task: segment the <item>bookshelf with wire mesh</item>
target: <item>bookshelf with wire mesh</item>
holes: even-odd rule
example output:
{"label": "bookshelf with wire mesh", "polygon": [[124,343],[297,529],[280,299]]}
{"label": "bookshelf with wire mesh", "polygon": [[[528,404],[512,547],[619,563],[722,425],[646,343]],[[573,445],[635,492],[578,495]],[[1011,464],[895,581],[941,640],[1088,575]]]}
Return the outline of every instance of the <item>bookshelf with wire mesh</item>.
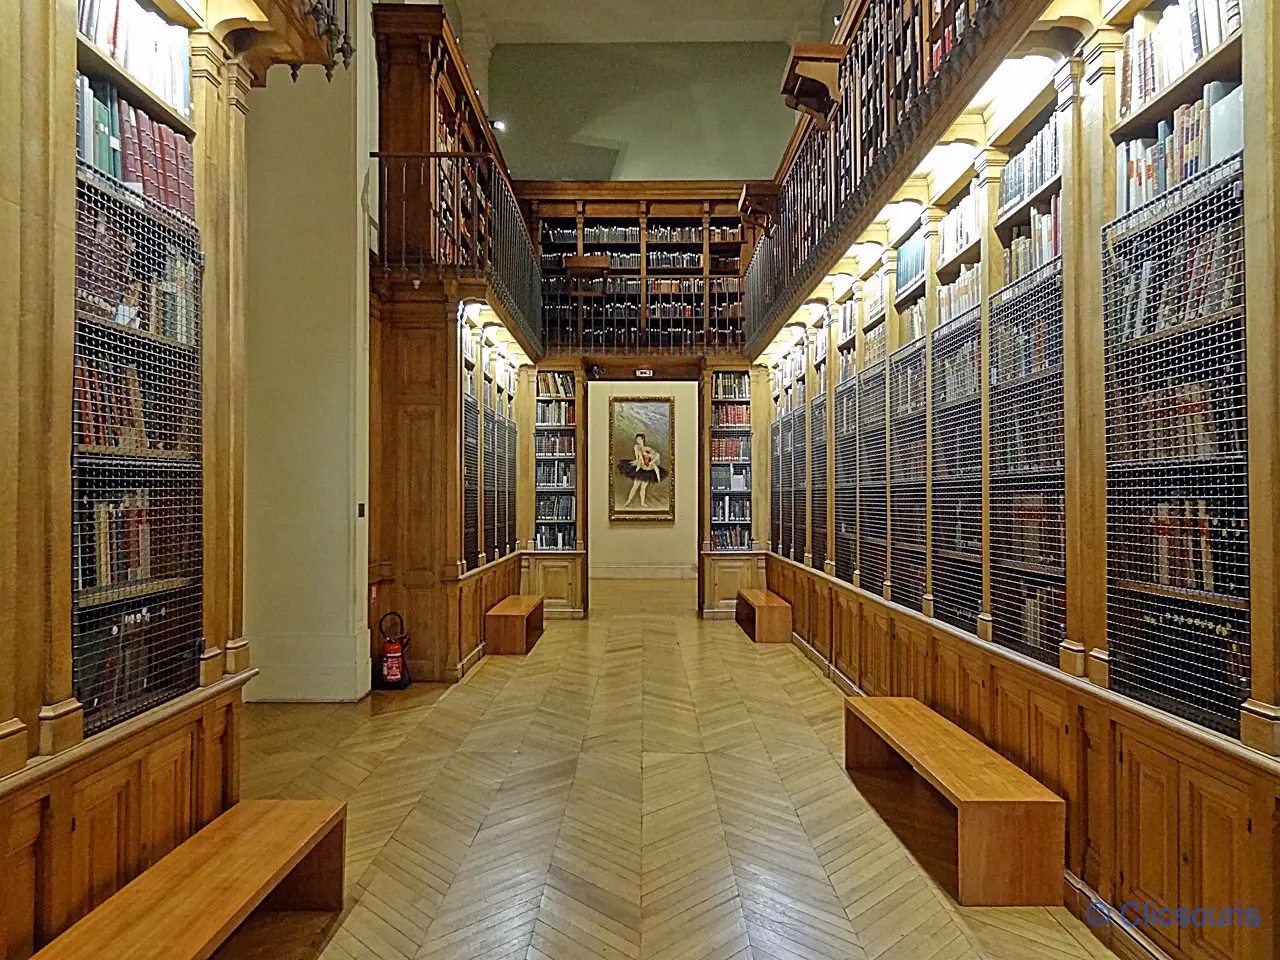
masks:
{"label": "bookshelf with wire mesh", "polygon": [[1103,228],[1107,473],[1107,616],[1112,689],[1229,735],[1238,736],[1240,705],[1249,696],[1251,668],[1248,463],[1245,360],[1243,160],[1238,154],[1181,183]]}
{"label": "bookshelf with wire mesh", "polygon": [[486,370],[483,379],[483,422],[484,480],[483,487],[484,521],[483,543],[486,560],[493,561],[498,555],[497,483],[499,471],[497,436],[498,432],[497,395],[496,385],[490,372]]}
{"label": "bookshelf with wire mesh", "polygon": [[828,555],[827,534],[827,503],[828,493],[827,478],[828,456],[827,427],[827,398],[825,392],[818,392],[810,402],[811,441],[809,455],[811,502],[811,567],[822,570]]}
{"label": "bookshelf with wire mesh", "polygon": [[777,553],[781,553],[781,532],[782,526],[781,503],[781,466],[782,458],[781,419],[775,419],[770,426],[770,532],[769,539],[770,549]]}
{"label": "bookshelf with wire mesh", "polygon": [[535,405],[535,549],[556,551],[577,549],[578,492],[577,487],[577,407],[575,374],[570,371],[539,371],[536,378],[537,390]]}
{"label": "bookshelf with wire mesh", "polygon": [[857,465],[858,469],[858,567],[860,587],[874,594],[880,594],[888,574],[888,521],[886,437],[886,389],[887,383],[886,360],[879,360],[859,372],[857,389],[858,417]]}
{"label": "bookshelf with wire mesh", "polygon": [[896,350],[888,359],[891,444],[889,452],[890,502],[893,561],[892,568],[892,597],[895,602],[913,609],[921,609],[925,591],[926,555],[926,354],[922,340]]}
{"label": "bookshelf with wire mesh", "polygon": [[991,295],[989,307],[990,455],[990,537],[993,640],[1054,666],[1059,662],[1059,649],[1065,637],[1064,386],[1063,376],[1062,259],[1056,258]]}
{"label": "bookshelf with wire mesh", "polygon": [[835,431],[834,511],[835,542],[834,547],[835,575],[840,579],[853,584],[857,560],[857,506],[858,478],[857,457],[858,435],[858,410],[857,377],[852,374],[835,387],[834,425]]}
{"label": "bookshelf with wire mesh", "polygon": [[784,414],[781,424],[780,485],[781,515],[780,542],[779,553],[790,558],[793,540],[794,522],[794,437],[795,419],[793,414]]}
{"label": "bookshelf with wire mesh", "polygon": [[980,359],[981,309],[979,305],[931,331],[932,398],[931,419],[932,589],[935,618],[974,634],[983,603],[982,574],[982,455]]}
{"label": "bookshelf with wire mesh", "polygon": [[793,435],[791,474],[792,480],[792,523],[791,558],[797,562],[803,562],[806,544],[806,535],[808,519],[807,482],[806,478],[807,464],[806,411],[802,400],[799,407],[791,415]]}
{"label": "bookshelf with wire mesh", "polygon": [[203,263],[198,230],[188,217],[124,186],[119,180],[83,163],[77,168],[72,493],[72,672],[77,698],[84,707],[85,734],[92,734],[196,687],[203,639],[201,275]]}
{"label": "bookshelf with wire mesh", "polygon": [[709,533],[708,543],[710,551],[743,551],[752,549],[752,442],[750,373],[746,371],[713,371],[710,380],[711,387],[708,461],[710,486]]}

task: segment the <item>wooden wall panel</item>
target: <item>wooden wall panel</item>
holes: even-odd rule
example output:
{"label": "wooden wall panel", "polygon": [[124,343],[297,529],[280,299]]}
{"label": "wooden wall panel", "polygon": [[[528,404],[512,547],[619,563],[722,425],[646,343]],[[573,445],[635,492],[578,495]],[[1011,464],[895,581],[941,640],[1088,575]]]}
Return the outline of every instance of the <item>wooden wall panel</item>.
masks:
{"label": "wooden wall panel", "polygon": [[182,730],[161,742],[142,759],[140,816],[141,824],[141,865],[144,869],[157,861],[190,836],[195,814],[193,767],[193,731]]}
{"label": "wooden wall panel", "polygon": [[793,632],[807,642],[811,643],[809,617],[810,610],[809,599],[811,580],[801,572],[795,571],[789,579],[791,594],[790,602],[792,606]]}
{"label": "wooden wall panel", "polygon": [[954,642],[943,638],[935,638],[935,644],[932,706],[935,711],[952,722],[963,727],[960,708],[961,692],[960,653]]}
{"label": "wooden wall panel", "polygon": [[863,688],[870,696],[889,696],[893,694],[892,671],[892,642],[893,626],[886,607],[877,604],[862,603],[862,627],[860,633],[864,640],[862,648],[863,660]]}
{"label": "wooden wall panel", "polygon": [[[1181,764],[1180,772],[1179,847],[1182,854],[1179,883],[1182,902],[1220,910],[1226,907],[1252,904],[1246,877],[1249,860],[1248,840],[1251,829],[1248,794],[1245,787]],[[1239,924],[1216,925],[1207,923],[1182,928],[1181,947],[1189,956],[1209,960],[1228,960],[1244,955],[1246,928]]]}
{"label": "wooden wall panel", "polygon": [[[1117,817],[1119,900],[1151,903],[1162,908],[1176,908],[1179,903],[1179,841],[1178,818],[1179,792],[1178,765],[1176,760],[1122,729],[1119,739],[1119,781]],[[1151,928],[1150,933],[1160,940],[1159,931]]]}
{"label": "wooden wall panel", "polygon": [[1018,677],[997,669],[995,676],[995,686],[992,743],[1005,756],[1024,769],[1028,768],[1029,742],[1029,688]]}
{"label": "wooden wall panel", "polygon": [[857,601],[851,593],[843,590],[834,589],[832,604],[833,662],[837,670],[853,683],[860,684],[860,660],[858,655],[859,617]]}
{"label": "wooden wall panel", "polygon": [[811,587],[809,591],[808,614],[808,641],[821,658],[829,662],[832,658],[832,587],[826,580],[810,580]]}
{"label": "wooden wall panel", "polygon": [[140,833],[138,764],[128,759],[76,785],[72,797],[72,852],[71,893],[73,915],[78,918],[102,903],[113,893],[136,875],[140,867],[141,837]]}
{"label": "wooden wall panel", "polygon": [[9,804],[7,810],[0,811],[0,852],[3,856],[0,872],[4,876],[5,895],[0,901],[0,950],[6,958],[27,957],[34,951],[37,917],[37,841],[40,836],[44,803],[43,799],[30,799]]}
{"label": "wooden wall panel", "polygon": [[928,705],[932,702],[931,677],[933,666],[929,630],[921,624],[902,621],[895,625],[892,637],[894,694],[900,696],[913,697]]}

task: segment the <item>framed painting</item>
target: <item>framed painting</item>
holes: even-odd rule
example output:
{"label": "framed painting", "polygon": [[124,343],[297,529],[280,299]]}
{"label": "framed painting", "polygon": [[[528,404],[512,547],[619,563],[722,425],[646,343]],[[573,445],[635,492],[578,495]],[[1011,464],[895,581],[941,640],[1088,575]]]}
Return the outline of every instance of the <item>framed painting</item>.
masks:
{"label": "framed painting", "polygon": [[610,458],[609,521],[671,523],[675,518],[674,452],[674,397],[611,397],[609,415]]}

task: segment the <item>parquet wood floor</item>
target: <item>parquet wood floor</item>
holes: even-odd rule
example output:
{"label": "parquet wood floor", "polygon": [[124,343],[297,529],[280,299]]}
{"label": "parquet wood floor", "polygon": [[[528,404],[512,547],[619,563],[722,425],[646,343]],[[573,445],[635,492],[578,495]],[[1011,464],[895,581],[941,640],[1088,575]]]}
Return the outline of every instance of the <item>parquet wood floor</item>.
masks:
{"label": "parquet wood floor", "polygon": [[732,621],[699,621],[689,582],[603,581],[592,584],[593,609],[589,621],[553,621],[530,656],[490,658],[447,693],[424,687],[357,705],[250,705],[245,708],[243,792],[246,796],[335,797],[348,801],[348,908],[326,931],[295,934],[296,943],[278,943],[276,956],[384,960],[514,958],[521,960],[776,960],[979,960],[983,958],[1098,960],[1111,957],[1065,909],[958,909],[859,794],[842,767],[842,697],[792,645],[752,645]]}

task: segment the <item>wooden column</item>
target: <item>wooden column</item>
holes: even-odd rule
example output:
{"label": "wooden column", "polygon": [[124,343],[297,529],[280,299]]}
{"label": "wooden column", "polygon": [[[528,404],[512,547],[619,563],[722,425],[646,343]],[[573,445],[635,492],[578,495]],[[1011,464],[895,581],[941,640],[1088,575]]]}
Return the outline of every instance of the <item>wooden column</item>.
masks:
{"label": "wooden column", "polygon": [[534,513],[535,496],[534,487],[534,421],[537,387],[536,369],[531,363],[519,367],[516,400],[515,420],[517,435],[517,503],[516,526],[517,546],[526,550],[533,550],[535,534]]}
{"label": "wooden column", "polygon": [[[1064,484],[1066,594],[1066,634],[1059,650],[1060,668],[1078,677],[1086,674],[1086,647],[1081,638],[1086,635],[1083,598],[1091,593],[1086,585],[1091,578],[1105,589],[1105,566],[1092,551],[1091,526],[1102,518],[1101,533],[1105,539],[1105,518],[1095,514],[1097,506],[1086,495],[1095,473],[1105,473],[1104,412],[1101,408],[1101,299],[1091,299],[1079,285],[1091,268],[1081,263],[1086,257],[1100,260],[1099,225],[1094,225],[1087,200],[1089,184],[1103,185],[1102,173],[1084,154],[1085,135],[1082,126],[1082,83],[1086,64],[1080,58],[1065,60],[1054,77],[1059,101],[1052,122],[1058,123],[1061,178],[1060,208],[1076,215],[1061,217],[1065,479]],[[1105,617],[1105,597],[1097,605]]]}
{"label": "wooden column", "polygon": [[206,261],[202,279],[201,336],[203,455],[203,626],[205,645],[200,658],[199,682],[204,687],[220,680],[224,672],[229,598],[227,590],[230,545],[221,526],[228,513],[230,494],[225,468],[229,374],[227,329],[230,321],[230,278],[226,252],[230,245],[230,179],[225,158],[229,131],[227,65],[233,54],[217,35],[207,29],[191,33],[193,117],[198,133],[194,143],[196,220]]}
{"label": "wooden column", "polygon": [[821,334],[826,338],[826,352],[824,389],[826,398],[826,420],[822,427],[825,432],[827,453],[826,462],[826,555],[822,569],[827,575],[835,576],[835,471],[836,449],[834,429],[835,419],[835,388],[839,373],[839,353],[836,346],[838,339],[838,309],[833,312],[829,306],[827,320]]}
{"label": "wooden column", "polygon": [[0,47],[0,80],[8,92],[0,104],[0,135],[10,147],[0,159],[0,290],[10,313],[0,322],[0,491],[4,508],[0,515],[0,775],[22,767],[30,755],[54,753],[82,739],[82,710],[73,695],[71,672],[71,488],[70,484],[75,224],[75,121],[76,3],[67,0],[17,5],[8,17]]}
{"label": "wooden column", "polygon": [[770,442],[773,419],[773,407],[770,369],[760,363],[750,367],[750,393],[753,425],[752,457],[752,550],[758,550],[769,543],[772,521],[771,510],[772,462],[770,456]]}
{"label": "wooden column", "polygon": [[978,636],[988,641],[992,638],[990,539],[990,383],[989,360],[990,351],[989,310],[990,296],[1005,283],[1001,242],[995,230],[999,201],[1000,178],[1008,157],[1004,151],[986,147],[975,160],[977,192],[977,213],[981,231],[980,241],[982,290],[980,332],[981,427],[982,457],[982,536],[983,602],[977,625]]}
{"label": "wooden column", "polygon": [[897,248],[887,248],[883,257],[883,284],[886,332],[886,358],[884,362],[885,388],[885,404],[884,419],[886,450],[885,455],[886,517],[886,557],[885,578],[880,587],[882,596],[887,600],[892,600],[892,549],[893,535],[892,512],[891,456],[892,440],[891,432],[892,388],[888,357],[902,345],[902,333],[895,302],[896,296]]}
{"label": "wooden column", "polygon": [[1118,117],[1118,69],[1123,36],[1119,30],[1099,29],[1083,45],[1083,71],[1078,87],[1078,106],[1066,104],[1066,115],[1078,124],[1079,134],[1063,138],[1063,191],[1060,209],[1067,211],[1077,204],[1077,217],[1064,217],[1064,374],[1066,429],[1066,530],[1067,638],[1059,661],[1065,671],[1079,675],[1083,656],[1083,675],[1100,686],[1109,686],[1106,597],[1106,470],[1104,333],[1101,319],[1103,296],[1101,227],[1115,218],[1115,146],[1109,132]]}
{"label": "wooden column", "polygon": [[945,215],[945,210],[931,205],[922,212],[921,225],[925,239],[925,366],[926,412],[925,459],[926,486],[925,531],[925,590],[922,602],[922,613],[932,618],[934,611],[933,582],[932,466],[933,398],[933,347],[931,333],[938,323],[938,287],[937,265],[940,239],[940,225]]}
{"label": "wooden column", "polygon": [[1276,223],[1277,185],[1280,180],[1280,81],[1274,68],[1280,53],[1280,14],[1271,0],[1247,0],[1243,5],[1242,78],[1245,92],[1244,211],[1246,286],[1248,407],[1249,418],[1251,693],[1241,712],[1241,738],[1245,743],[1273,755],[1280,755],[1280,589],[1277,553],[1280,548],[1280,508],[1275,501],[1280,478],[1280,343],[1275,322],[1280,313],[1280,288],[1274,275],[1280,252],[1280,223]]}

